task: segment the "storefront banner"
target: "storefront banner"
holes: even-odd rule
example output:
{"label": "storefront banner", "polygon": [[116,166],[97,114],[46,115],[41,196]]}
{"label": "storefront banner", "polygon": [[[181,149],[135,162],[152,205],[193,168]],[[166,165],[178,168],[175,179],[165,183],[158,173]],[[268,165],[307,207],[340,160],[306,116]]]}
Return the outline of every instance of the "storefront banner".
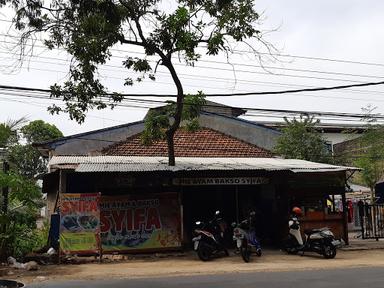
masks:
{"label": "storefront banner", "polygon": [[99,236],[100,234],[100,212],[99,207],[100,197],[100,193],[93,193],[91,194],[62,194],[60,200],[60,248],[63,253],[67,254],[80,253],[84,254],[89,253],[98,253],[100,244]]}
{"label": "storefront banner", "polygon": [[163,193],[159,194],[136,195],[116,196],[103,196],[100,203],[101,219],[101,238],[103,251],[127,251],[147,249],[170,248],[181,247],[181,220],[180,205],[177,193]]}
{"label": "storefront banner", "polygon": [[176,185],[188,186],[209,185],[252,185],[269,184],[269,178],[263,177],[211,177],[209,178],[177,178],[173,179],[173,184]]}

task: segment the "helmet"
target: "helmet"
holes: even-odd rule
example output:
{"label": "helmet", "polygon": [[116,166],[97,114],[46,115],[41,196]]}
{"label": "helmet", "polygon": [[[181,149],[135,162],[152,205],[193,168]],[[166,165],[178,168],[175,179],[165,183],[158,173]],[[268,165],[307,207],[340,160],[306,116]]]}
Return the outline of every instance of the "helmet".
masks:
{"label": "helmet", "polygon": [[298,216],[302,215],[302,209],[298,207],[294,207],[292,210],[292,213],[296,214]]}

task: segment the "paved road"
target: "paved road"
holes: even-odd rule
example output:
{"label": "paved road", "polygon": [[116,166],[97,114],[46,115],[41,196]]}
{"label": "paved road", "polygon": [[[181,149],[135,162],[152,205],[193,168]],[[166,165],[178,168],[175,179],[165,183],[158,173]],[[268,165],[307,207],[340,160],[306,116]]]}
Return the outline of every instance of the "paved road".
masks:
{"label": "paved road", "polygon": [[167,277],[143,279],[127,279],[111,280],[73,281],[57,283],[47,283],[28,285],[28,287],[33,287],[78,288],[99,288],[103,287],[126,288],[200,288],[205,287],[236,288],[252,287],[263,288],[318,288],[323,287],[330,288],[334,287],[343,288],[384,288],[384,268],[354,268],[352,269],[339,269],[315,271],[282,272],[254,273],[244,273],[213,275],[206,275],[175,277]]}

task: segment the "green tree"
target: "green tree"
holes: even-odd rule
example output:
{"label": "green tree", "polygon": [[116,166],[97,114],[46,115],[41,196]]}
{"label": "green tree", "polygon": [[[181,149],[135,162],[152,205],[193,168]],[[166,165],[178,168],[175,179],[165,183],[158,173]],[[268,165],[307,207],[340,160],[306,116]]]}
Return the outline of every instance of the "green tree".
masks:
{"label": "green tree", "polygon": [[52,140],[62,137],[63,137],[63,134],[55,125],[47,123],[42,120],[36,120],[28,123],[28,125],[23,126],[20,130],[24,139],[25,139],[28,144],[36,143],[45,141]]}
{"label": "green tree", "polygon": [[[161,117],[161,124],[156,122],[157,117],[150,117],[153,124],[164,128],[168,145],[169,165],[175,165],[174,148],[174,134],[181,124],[184,99],[183,85],[173,63],[173,55],[184,61],[187,65],[191,65],[201,57],[201,51],[209,55],[216,55],[222,51],[226,53],[231,52],[231,43],[245,42],[249,48],[255,47],[255,43],[247,42],[252,38],[265,45],[258,27],[259,14],[254,10],[254,0],[175,0],[170,2],[159,0],[96,0],[80,1],[58,0],[49,1],[37,0],[25,1],[1,0],[0,5],[10,4],[16,9],[15,27],[22,31],[23,40],[40,31],[48,48],[64,48],[74,59],[70,68],[70,78],[62,85],[56,84],[51,87],[51,96],[63,98],[66,104],[65,108],[53,105],[49,109],[52,113],[67,112],[71,118],[81,123],[85,118],[85,113],[90,109],[103,109],[109,106],[112,107],[123,100],[123,96],[117,93],[107,94],[107,90],[97,76],[98,68],[107,62],[112,55],[111,48],[117,45],[142,47],[145,55],[141,57],[135,57],[128,55],[122,65],[128,70],[139,73],[139,78],[127,77],[124,81],[125,85],[129,86],[142,81],[145,77],[154,80],[158,65],[166,66],[175,84],[177,98],[169,121]],[[155,65],[148,60],[151,56],[156,57]],[[148,125],[147,135],[154,126]],[[105,101],[105,95],[109,95],[109,102]]]}
{"label": "green tree", "polygon": [[349,140],[340,152],[335,156],[343,161],[342,165],[352,165],[361,168],[362,170],[355,174],[353,181],[369,187],[371,191],[372,201],[374,200],[376,183],[384,178],[384,141],[383,137],[384,133],[384,126],[376,123],[377,121],[376,115],[374,111],[377,107],[368,105],[362,108],[363,116],[361,121],[366,123],[365,130],[362,134],[355,134],[355,139]]}
{"label": "green tree", "polygon": [[39,142],[57,138],[63,136],[61,132],[53,125],[44,122],[40,120],[33,121],[22,127],[21,126],[26,120],[24,118],[14,121],[9,120],[5,123],[0,124],[0,133],[4,136],[2,139],[3,149],[7,150],[7,156],[6,160],[10,163],[10,171],[6,173],[0,171],[0,187],[4,188],[0,198],[2,205],[0,213],[0,260],[4,260],[8,256],[20,256],[46,241],[39,234],[36,230],[36,217],[38,213],[38,208],[42,207],[42,196],[40,187],[36,184],[36,179],[40,175],[46,172],[46,161],[41,157],[39,152],[32,145],[33,142]]}
{"label": "green tree", "polygon": [[274,150],[274,152],[286,158],[307,160],[317,162],[328,163],[332,161],[332,155],[326,147],[325,142],[320,132],[317,131],[315,125],[320,122],[313,117],[305,116],[307,117],[300,116],[300,119],[293,118],[290,122],[287,118],[284,118],[286,123],[286,127],[282,129],[283,134],[278,140]]}
{"label": "green tree", "polygon": [[16,120],[12,120],[10,119],[3,123],[0,123],[0,148],[5,148],[13,145],[17,143],[19,139],[17,131],[26,121],[26,118],[22,117],[24,118],[21,118]]}
{"label": "green tree", "polygon": [[11,164],[13,170],[19,172],[17,173],[31,179],[35,179],[40,178],[40,176],[47,172],[47,160],[42,157],[37,149],[33,147],[33,143],[56,139],[64,136],[62,132],[54,125],[45,122],[41,120],[35,120],[20,128],[19,137],[23,139],[25,143],[20,142],[8,148],[8,159]]}
{"label": "green tree", "polygon": [[374,200],[375,186],[377,182],[383,179],[384,175],[384,142],[383,138],[384,132],[384,127],[381,125],[375,125],[369,124],[366,131],[364,132],[362,136],[356,139],[356,145],[348,156],[352,159],[352,163],[356,166],[362,169],[357,177],[358,181],[360,177],[360,179],[363,183],[369,187],[372,193],[372,200]]}
{"label": "green tree", "polygon": [[9,256],[19,257],[42,243],[37,241],[36,233],[33,232],[36,227],[36,216],[38,212],[38,208],[42,207],[41,196],[41,190],[35,182],[13,172],[7,173],[0,171],[0,187],[8,187],[10,192],[6,207],[3,206],[0,212],[0,261],[4,261]]}
{"label": "green tree", "polygon": [[[141,138],[143,144],[148,145],[152,144],[155,140],[166,139],[167,136],[166,133],[169,128],[170,120],[174,114],[176,108],[174,103],[170,103],[164,107],[156,109],[150,110],[146,117],[145,122],[145,128]],[[184,103],[182,113],[182,121],[181,125],[185,126],[185,129],[191,132],[197,131],[200,127],[198,120],[199,116],[202,106],[206,103],[204,94],[200,92],[196,95],[186,95],[184,99]]]}

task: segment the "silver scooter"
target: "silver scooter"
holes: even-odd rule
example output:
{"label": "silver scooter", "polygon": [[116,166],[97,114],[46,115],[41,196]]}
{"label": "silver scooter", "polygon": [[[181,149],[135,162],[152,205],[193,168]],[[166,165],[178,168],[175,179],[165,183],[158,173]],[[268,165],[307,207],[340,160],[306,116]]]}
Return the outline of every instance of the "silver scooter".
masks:
{"label": "silver scooter", "polygon": [[301,252],[303,256],[305,252],[315,252],[321,255],[327,259],[331,259],[335,257],[337,253],[337,248],[341,247],[342,243],[340,240],[335,239],[334,235],[330,229],[325,227],[320,229],[309,229],[304,231],[305,237],[305,241],[303,241],[300,230],[300,225],[299,221],[297,217],[293,216],[289,221],[289,232],[283,248],[287,253],[292,254],[296,254]]}

